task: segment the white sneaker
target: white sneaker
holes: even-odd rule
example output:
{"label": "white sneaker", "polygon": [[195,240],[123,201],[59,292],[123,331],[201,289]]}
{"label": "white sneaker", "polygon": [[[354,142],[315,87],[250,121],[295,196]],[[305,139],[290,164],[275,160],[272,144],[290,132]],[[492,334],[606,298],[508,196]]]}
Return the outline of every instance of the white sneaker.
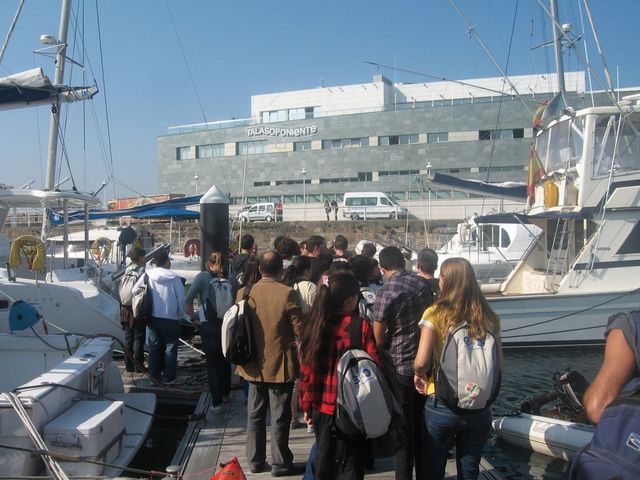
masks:
{"label": "white sneaker", "polygon": [[223,406],[221,405],[213,406],[212,404],[209,408],[209,411],[214,414],[217,415],[223,412]]}

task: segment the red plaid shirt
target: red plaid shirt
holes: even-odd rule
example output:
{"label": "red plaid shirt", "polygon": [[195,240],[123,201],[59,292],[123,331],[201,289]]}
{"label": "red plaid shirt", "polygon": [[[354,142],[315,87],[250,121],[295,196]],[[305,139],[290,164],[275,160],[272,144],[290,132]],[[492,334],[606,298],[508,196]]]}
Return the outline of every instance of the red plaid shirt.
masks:
{"label": "red plaid shirt", "polygon": [[[314,408],[323,413],[330,415],[334,414],[337,395],[337,363],[344,352],[350,345],[350,335],[349,330],[352,317],[346,314],[340,321],[339,325],[333,326],[329,335],[329,340],[326,345],[321,346],[319,354],[320,361],[312,365],[301,363],[300,400],[303,411],[310,413]],[[362,350],[366,351],[379,366],[380,364],[372,326],[368,320],[362,319]]]}

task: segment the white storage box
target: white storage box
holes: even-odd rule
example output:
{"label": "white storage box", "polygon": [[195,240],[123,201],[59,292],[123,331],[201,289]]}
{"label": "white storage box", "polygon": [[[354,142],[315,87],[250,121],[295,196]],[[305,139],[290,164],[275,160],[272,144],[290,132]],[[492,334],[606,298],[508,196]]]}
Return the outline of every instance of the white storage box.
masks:
{"label": "white storage box", "polygon": [[[107,463],[112,463],[122,449],[123,436],[125,432],[124,411],[125,407],[123,401],[91,400],[84,400],[76,403],[68,410],[44,426],[44,440],[48,448],[53,452],[80,457]],[[64,471],[70,476],[100,476],[104,468],[100,465],[87,463],[59,462]]]}

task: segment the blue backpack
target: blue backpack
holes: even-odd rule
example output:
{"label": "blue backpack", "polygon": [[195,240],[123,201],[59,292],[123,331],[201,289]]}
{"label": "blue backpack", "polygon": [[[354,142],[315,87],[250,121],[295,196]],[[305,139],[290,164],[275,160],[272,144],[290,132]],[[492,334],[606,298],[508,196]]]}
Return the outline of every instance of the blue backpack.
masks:
{"label": "blue backpack", "polygon": [[640,391],[623,393],[603,411],[601,418],[596,427],[592,440],[576,454],[572,462],[568,479],[577,480],[623,480],[640,479]]}

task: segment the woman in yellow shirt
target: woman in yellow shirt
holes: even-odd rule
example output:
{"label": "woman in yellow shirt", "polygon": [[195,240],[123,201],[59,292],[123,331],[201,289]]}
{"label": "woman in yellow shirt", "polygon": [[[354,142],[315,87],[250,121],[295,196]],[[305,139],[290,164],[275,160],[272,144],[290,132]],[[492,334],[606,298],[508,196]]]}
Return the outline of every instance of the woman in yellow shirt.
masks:
{"label": "woman in yellow shirt", "polygon": [[488,330],[495,336],[499,347],[500,321],[489,305],[481,291],[470,263],[463,258],[455,258],[444,261],[440,269],[440,292],[435,303],[425,311],[420,322],[421,334],[414,366],[415,372],[414,382],[419,393],[427,396],[425,408],[425,417],[427,428],[425,471],[424,479],[443,479],[449,449],[455,444],[458,479],[477,479],[479,474],[479,465],[483,448],[488,438],[491,425],[491,413],[489,405],[482,409],[465,412],[453,411],[435,397],[435,375],[448,332],[467,322],[470,336],[473,340],[485,339]]}

